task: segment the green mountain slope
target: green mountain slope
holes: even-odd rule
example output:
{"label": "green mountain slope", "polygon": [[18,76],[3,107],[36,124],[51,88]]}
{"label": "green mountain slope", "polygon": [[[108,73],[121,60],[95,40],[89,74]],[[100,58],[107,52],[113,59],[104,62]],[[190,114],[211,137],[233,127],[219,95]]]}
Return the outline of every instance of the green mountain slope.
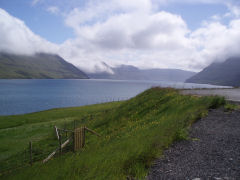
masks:
{"label": "green mountain slope", "polygon": [[0,53],[0,78],[3,79],[84,79],[88,78],[86,74],[81,71],[73,65],[67,62],[62,58],[60,56],[56,55],[41,53],[35,54],[34,56],[20,55],[16,55],[4,53]]}
{"label": "green mountain slope", "polygon": [[225,61],[226,62],[220,63],[214,63],[204,69],[200,72],[194,76],[185,81],[191,83],[211,84],[217,85],[234,86],[240,86],[240,57],[236,57],[234,58],[230,58]]}

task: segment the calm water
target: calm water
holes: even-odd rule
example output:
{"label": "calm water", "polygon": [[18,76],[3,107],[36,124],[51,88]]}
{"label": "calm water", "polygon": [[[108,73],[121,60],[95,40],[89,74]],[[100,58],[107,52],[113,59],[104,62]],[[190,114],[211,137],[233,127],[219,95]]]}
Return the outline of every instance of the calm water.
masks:
{"label": "calm water", "polygon": [[111,101],[124,100],[128,99],[151,87],[156,86],[166,87],[185,88],[214,88],[217,86],[195,84],[173,83],[150,81],[126,81],[104,80],[0,80],[0,115],[6,115],[21,114],[49,109],[54,108],[86,105],[99,103]]}

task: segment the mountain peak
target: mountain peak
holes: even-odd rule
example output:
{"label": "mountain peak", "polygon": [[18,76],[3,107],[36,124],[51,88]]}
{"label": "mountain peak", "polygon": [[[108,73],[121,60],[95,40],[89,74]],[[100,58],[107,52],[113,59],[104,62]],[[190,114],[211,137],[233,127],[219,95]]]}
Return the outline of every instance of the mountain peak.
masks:
{"label": "mountain peak", "polygon": [[223,62],[213,63],[207,67],[202,70],[202,71],[198,73],[194,76],[188,79],[186,82],[192,83],[209,84],[217,85],[234,86],[240,86],[240,70],[239,72],[240,66],[240,57],[232,57]]}
{"label": "mountain peak", "polygon": [[88,78],[86,74],[77,68],[73,65],[65,61],[63,58],[56,54],[38,53],[34,55],[18,55],[6,53],[0,53],[0,78],[5,79],[61,79],[77,79]]}

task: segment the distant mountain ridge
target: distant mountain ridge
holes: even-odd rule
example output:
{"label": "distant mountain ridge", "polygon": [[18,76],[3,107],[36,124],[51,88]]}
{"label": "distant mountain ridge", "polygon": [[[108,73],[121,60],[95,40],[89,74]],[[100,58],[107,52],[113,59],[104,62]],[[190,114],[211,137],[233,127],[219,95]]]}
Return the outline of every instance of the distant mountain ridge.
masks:
{"label": "distant mountain ridge", "polygon": [[209,84],[217,85],[232,86],[240,86],[240,57],[231,57],[233,58],[229,58],[225,61],[221,63],[213,63],[194,76],[186,80],[186,82],[190,83]]}
{"label": "distant mountain ridge", "polygon": [[17,55],[5,53],[0,53],[0,79],[85,79],[89,77],[83,72],[73,65],[65,61],[64,59],[57,55],[50,54],[44,53],[40,53],[33,55]]}
{"label": "distant mountain ridge", "polygon": [[123,65],[116,67],[112,67],[108,65],[105,63],[103,63],[103,66],[106,66],[106,69],[110,70],[114,73],[107,72],[93,73],[88,73],[89,78],[100,79],[105,79],[126,80],[145,80],[162,81],[183,82],[187,79],[196,74],[195,72],[187,71],[176,69],[151,69],[143,70],[131,65]]}

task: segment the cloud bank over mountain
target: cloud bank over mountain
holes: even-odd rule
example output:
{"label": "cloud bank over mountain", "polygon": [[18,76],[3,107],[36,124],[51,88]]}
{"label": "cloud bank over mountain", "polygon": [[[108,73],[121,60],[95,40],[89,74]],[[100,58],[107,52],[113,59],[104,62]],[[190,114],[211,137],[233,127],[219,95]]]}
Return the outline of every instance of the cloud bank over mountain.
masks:
{"label": "cloud bank over mountain", "polygon": [[26,26],[24,22],[19,19],[14,17],[9,14],[4,10],[0,8],[0,51],[5,52],[19,54],[32,54],[38,52],[54,52],[56,51],[58,46],[51,43],[46,40],[35,34]]}
{"label": "cloud bank over mountain", "polygon": [[[84,70],[93,72],[99,69],[98,63],[105,62],[113,66],[123,64],[133,65],[142,68],[176,68],[180,69],[198,71],[215,61],[221,61],[231,56],[235,56],[240,55],[239,49],[240,45],[240,7],[238,1],[229,1],[213,0],[209,1],[201,0],[196,1],[195,3],[219,3],[225,5],[228,9],[227,14],[217,14],[204,21],[200,27],[194,30],[190,30],[187,23],[180,15],[161,10],[161,6],[170,3],[178,3],[174,0],[170,1],[142,0],[113,0],[109,1],[105,0],[93,0],[87,2],[84,6],[78,7],[65,11],[57,4],[48,7],[48,11],[55,14],[61,14],[65,25],[73,29],[76,37],[67,40],[61,44],[55,44],[48,41],[33,33],[22,21],[6,12],[5,10],[0,9],[0,43],[0,51],[5,51],[13,53],[31,54],[37,52],[48,52],[57,53],[72,63],[80,67]],[[230,19],[226,24],[221,21],[226,18]],[[192,1],[185,0],[180,3],[192,3]],[[35,6],[45,0],[42,0],[34,3]]]}

